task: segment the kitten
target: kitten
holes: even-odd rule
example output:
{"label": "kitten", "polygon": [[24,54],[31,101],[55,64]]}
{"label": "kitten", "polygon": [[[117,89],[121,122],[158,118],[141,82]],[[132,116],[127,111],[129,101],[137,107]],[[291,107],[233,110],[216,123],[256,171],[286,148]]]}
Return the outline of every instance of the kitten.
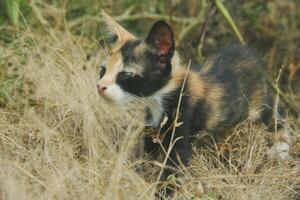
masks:
{"label": "kitten", "polygon": [[[163,117],[167,115],[167,120],[160,132],[166,133],[162,143],[165,149],[168,149],[172,135],[173,126],[182,87],[183,89],[178,118],[179,125],[175,130],[174,140],[178,138],[172,148],[167,165],[174,169],[181,164],[188,165],[191,152],[192,136],[200,131],[209,131],[217,134],[233,126],[249,117],[254,120],[259,119],[268,124],[272,116],[273,101],[269,93],[262,65],[246,47],[237,46],[221,50],[213,57],[209,59],[195,70],[191,69],[187,72],[187,67],[180,63],[180,59],[175,49],[174,33],[168,24],[163,21],[157,21],[151,28],[146,38],[142,39],[136,37],[127,31],[104,12],[103,17],[114,38],[113,45],[107,62],[100,67],[100,78],[97,87],[100,96],[120,104],[126,100],[128,96],[134,96],[154,102],[152,106],[147,108],[149,115],[147,119],[147,125],[155,128],[159,127]],[[145,150],[150,153],[155,151],[161,147],[154,143],[151,138],[145,137]],[[161,180],[165,180],[173,171],[169,168],[164,170]]]}

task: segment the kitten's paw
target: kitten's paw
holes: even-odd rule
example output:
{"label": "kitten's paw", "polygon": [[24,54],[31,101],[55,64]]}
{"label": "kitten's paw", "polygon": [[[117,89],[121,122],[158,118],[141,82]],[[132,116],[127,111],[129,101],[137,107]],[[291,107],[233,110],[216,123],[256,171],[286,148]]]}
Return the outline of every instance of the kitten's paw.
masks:
{"label": "kitten's paw", "polygon": [[268,150],[267,154],[269,158],[278,158],[281,160],[287,160],[291,159],[290,151],[291,147],[291,143],[292,139],[291,140],[291,135],[290,131],[288,127],[283,127],[283,128],[277,131],[277,133],[273,133],[274,135],[273,140],[273,144],[269,150]]}

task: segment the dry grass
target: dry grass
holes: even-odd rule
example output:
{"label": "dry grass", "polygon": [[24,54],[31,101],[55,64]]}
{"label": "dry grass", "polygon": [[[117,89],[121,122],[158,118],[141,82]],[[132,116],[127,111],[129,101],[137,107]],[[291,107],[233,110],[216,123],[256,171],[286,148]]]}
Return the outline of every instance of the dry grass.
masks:
{"label": "dry grass", "polygon": [[[28,60],[24,72],[24,81],[28,88],[27,94],[22,97],[19,111],[7,110],[1,110],[0,141],[1,194],[4,199],[97,199],[115,199],[119,196],[125,196],[131,199],[135,199],[143,193],[147,198],[147,191],[151,185],[140,178],[133,168],[135,164],[127,159],[135,142],[142,129],[142,124],[134,120],[139,110],[133,111],[129,114],[125,111],[116,110],[112,107],[104,104],[96,93],[95,84],[97,79],[96,64],[93,59],[87,63],[85,53],[70,35],[62,33],[60,42],[56,43],[51,40],[44,40],[41,35],[25,32],[19,39],[19,43],[28,56]],[[33,46],[25,47],[26,40],[31,40]]]}
{"label": "dry grass", "polygon": [[[17,100],[0,110],[0,199],[132,199],[154,199],[153,193],[156,179],[160,168],[147,159],[145,155],[139,153],[140,145],[140,139],[143,133],[143,115],[141,111],[141,105],[131,105],[130,109],[122,110],[110,105],[105,104],[97,94],[95,84],[98,78],[97,65],[105,55],[102,50],[88,61],[86,59],[86,49],[94,49],[93,44],[74,36],[67,31],[52,30],[51,35],[37,33],[29,29],[23,32],[18,32],[15,47],[0,50],[8,56],[13,55],[12,65],[21,66],[20,60],[25,58],[26,64],[19,77],[23,82],[25,90],[22,94],[18,94]],[[181,189],[175,195],[173,199],[295,199],[299,191],[300,176],[299,159],[292,159],[288,161],[280,161],[276,159],[268,159],[266,155],[269,134],[260,126],[245,122],[236,127],[221,148],[216,144],[209,148],[194,148],[194,156],[189,167],[186,172],[186,178]],[[294,137],[299,136],[300,120],[288,119]],[[18,53],[14,49],[17,45]]]}

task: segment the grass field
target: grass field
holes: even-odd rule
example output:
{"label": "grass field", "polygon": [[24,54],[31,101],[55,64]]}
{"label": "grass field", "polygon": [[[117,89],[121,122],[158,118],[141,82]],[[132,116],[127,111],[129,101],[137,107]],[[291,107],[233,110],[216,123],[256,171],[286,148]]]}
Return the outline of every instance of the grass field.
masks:
{"label": "grass field", "polygon": [[[98,96],[95,85],[98,78],[98,67],[105,55],[105,49],[98,44],[98,40],[103,37],[103,26],[97,10],[102,6],[114,15],[119,16],[129,4],[150,12],[153,8],[136,1],[116,1],[117,9],[113,10],[109,2],[101,3],[91,0],[85,2],[57,3],[60,1],[33,1],[29,6],[28,15],[20,15],[20,24],[18,28],[6,22],[0,26],[0,200],[27,199],[101,199],[105,200],[126,199],[154,199],[154,192],[158,184],[157,177],[161,167],[161,161],[150,160],[142,151],[141,139],[144,134],[142,105],[136,104],[122,110],[106,103]],[[300,199],[300,119],[288,115],[284,120],[291,133],[291,158],[286,160],[280,160],[275,156],[269,157],[270,145],[276,138],[276,134],[267,132],[262,124],[256,124],[248,120],[238,125],[220,142],[211,144],[210,147],[199,147],[195,144],[193,157],[190,165],[185,171],[186,176],[182,186],[175,194],[173,199],[188,199],[215,200],[220,199],[237,200]],[[299,48],[300,18],[297,12],[298,4],[290,0],[283,4],[280,0],[262,4],[258,1],[243,4],[234,15],[237,19],[240,13],[250,18],[242,18],[238,24],[247,43],[257,48],[265,62],[273,84],[281,67],[282,71],[280,97],[287,109],[300,110],[300,70]],[[185,59],[203,60],[209,54],[210,50],[227,41],[231,42],[235,35],[221,15],[217,15],[209,30],[200,50],[195,47]],[[138,34],[145,33],[147,29],[142,22],[124,20],[124,25]],[[189,37],[196,40],[199,29],[182,37],[179,48],[190,47]],[[181,6],[179,13],[188,10],[198,13],[192,9],[194,1],[190,1],[190,7]],[[162,7],[155,11],[164,12],[165,7],[156,2],[155,6]],[[177,33],[181,33],[182,25],[174,24]],[[237,7],[232,2],[229,6],[229,12]],[[260,11],[264,5],[270,8],[268,12]],[[155,20],[145,18],[146,24],[150,24]],[[281,11],[290,9],[285,16]],[[278,30],[278,26],[283,28],[283,32]],[[181,19],[188,17],[181,14]]]}

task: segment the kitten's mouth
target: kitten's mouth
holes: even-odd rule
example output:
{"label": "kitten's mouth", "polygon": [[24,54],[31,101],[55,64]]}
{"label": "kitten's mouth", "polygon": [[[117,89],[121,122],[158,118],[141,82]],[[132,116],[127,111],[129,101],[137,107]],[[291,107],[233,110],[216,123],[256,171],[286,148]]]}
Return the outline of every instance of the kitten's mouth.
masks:
{"label": "kitten's mouth", "polygon": [[112,99],[105,94],[98,92],[98,95],[103,99],[108,102],[113,102],[113,99]]}
{"label": "kitten's mouth", "polygon": [[111,97],[108,96],[108,95],[98,92],[98,94],[102,100],[103,99],[106,103],[113,105],[119,105],[122,104]]}

